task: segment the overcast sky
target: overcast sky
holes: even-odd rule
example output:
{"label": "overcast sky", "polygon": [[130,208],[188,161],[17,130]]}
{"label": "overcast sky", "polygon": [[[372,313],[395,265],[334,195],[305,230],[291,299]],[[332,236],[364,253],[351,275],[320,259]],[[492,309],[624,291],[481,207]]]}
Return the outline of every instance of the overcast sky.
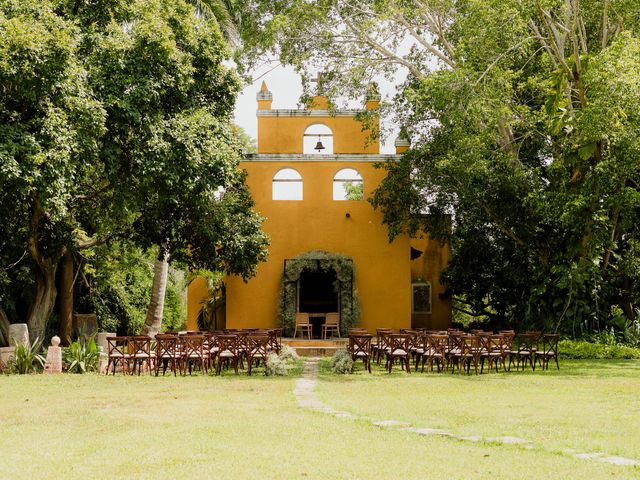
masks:
{"label": "overcast sky", "polygon": [[[292,67],[284,67],[280,66],[263,76],[244,88],[238,96],[235,111],[235,120],[252,138],[257,139],[257,124],[256,113],[257,107],[256,94],[259,90],[263,80],[267,83],[268,89],[272,92],[273,98],[272,109],[291,109],[298,108],[298,104],[302,91],[301,79],[294,71]],[[380,149],[381,153],[395,153],[394,141],[397,134],[396,129],[392,135],[384,139]],[[388,82],[379,81],[382,96],[393,93],[393,85]],[[253,78],[260,76],[259,71]],[[386,122],[383,117],[382,122]]]}

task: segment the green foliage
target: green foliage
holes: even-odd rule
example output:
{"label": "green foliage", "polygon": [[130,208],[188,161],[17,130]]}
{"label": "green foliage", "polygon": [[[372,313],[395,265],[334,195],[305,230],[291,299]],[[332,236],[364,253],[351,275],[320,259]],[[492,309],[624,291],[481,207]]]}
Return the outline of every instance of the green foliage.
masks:
{"label": "green foliage", "polygon": [[299,361],[300,359],[295,349],[287,345],[283,345],[279,354],[279,356],[284,362],[289,363],[294,363]]}
{"label": "green foliage", "polygon": [[272,352],[268,354],[265,367],[265,374],[268,376],[288,376],[288,370],[285,361],[276,354]]}
{"label": "green foliage", "polygon": [[559,354],[561,358],[574,359],[640,359],[640,348],[636,348],[615,343],[612,344],[598,343],[587,341],[560,340],[558,347]]}
{"label": "green foliage", "polygon": [[63,349],[63,361],[66,372],[75,373],[82,374],[88,372],[93,372],[97,370],[100,356],[100,352],[92,336],[85,344],[78,340],[74,341],[70,346]]}
{"label": "green foliage", "polygon": [[[369,200],[382,213],[391,237],[425,231],[434,239],[451,242],[452,260],[443,280],[472,316],[486,316],[491,324],[544,328],[580,335],[613,325],[611,306],[619,305],[629,321],[637,316],[640,299],[639,227],[640,177],[640,12],[632,0],[533,1],[507,0],[431,1],[409,2],[398,0],[346,2],[293,0],[277,3],[264,0],[243,26],[250,58],[257,60],[269,49],[304,73],[305,94],[310,94],[308,79],[319,70],[325,71],[323,86],[331,101],[338,102],[341,96],[362,100],[377,75],[393,79],[400,67],[407,75],[392,103],[382,104],[381,112],[392,112],[413,148],[399,160],[384,165],[387,176]],[[413,47],[405,48],[409,37]]]}
{"label": "green foliage", "polygon": [[[114,242],[96,248],[86,259],[82,268],[83,286],[75,310],[96,313],[100,330],[126,335],[138,334],[144,323],[153,280],[153,265],[157,250],[153,249],[147,252],[129,243]],[[163,329],[182,330],[186,321],[186,307],[182,293],[185,287],[183,271],[170,267],[168,277],[163,318]]]}
{"label": "green foliage", "polygon": [[361,182],[353,183],[355,182],[343,182],[343,187],[345,191],[345,196],[346,200],[363,200],[364,196],[364,184]]}
{"label": "green foliage", "polygon": [[[193,5],[182,0],[146,0],[94,2],[7,0],[0,3],[0,157],[0,222],[6,230],[0,243],[0,295],[3,305],[22,307],[15,299],[22,285],[15,274],[3,272],[27,250],[25,265],[37,291],[45,294],[32,297],[27,320],[31,332],[42,332],[55,302],[55,272],[65,250],[82,256],[106,240],[130,241],[145,249],[161,245],[168,250],[171,260],[248,277],[255,273],[256,264],[265,258],[268,239],[261,231],[262,218],[252,211],[253,203],[238,165],[246,147],[237,128],[230,123],[233,107],[240,84],[237,74],[226,62],[230,54],[218,24],[222,3],[209,1]],[[123,286],[112,283],[107,304],[121,303],[127,311],[127,301],[117,290]]]}
{"label": "green foliage", "polygon": [[348,374],[352,373],[354,363],[349,352],[345,349],[338,349],[334,354],[331,359],[330,365],[332,373],[343,374]]}
{"label": "green foliage", "polygon": [[206,270],[197,270],[189,273],[187,280],[187,284],[191,284],[195,279],[201,279],[205,281],[208,297],[201,302],[201,306],[197,317],[198,327],[201,330],[219,330],[220,326],[216,317],[218,309],[224,308],[226,301],[226,291],[224,281],[223,283],[224,275],[220,272],[213,272]]}
{"label": "green foliage", "polygon": [[265,369],[265,374],[268,376],[284,376],[289,375],[289,371],[299,367],[300,359],[294,348],[284,345],[278,355],[273,352],[268,354]]}
{"label": "green foliage", "polygon": [[294,331],[297,308],[297,289],[296,284],[304,271],[314,271],[318,269],[324,272],[335,272],[338,285],[333,285],[339,295],[341,322],[340,328],[343,335],[347,333],[349,328],[356,326],[361,314],[357,289],[355,289],[355,271],[353,262],[348,256],[322,251],[312,251],[298,255],[292,259],[288,260],[281,281],[281,287],[278,305],[278,316],[285,335],[292,335]]}
{"label": "green foliage", "polygon": [[28,345],[22,344],[16,345],[13,356],[9,362],[6,370],[8,373],[25,374],[35,373],[39,371],[44,367],[45,357],[38,352],[42,349],[42,343],[38,337],[34,342]]}

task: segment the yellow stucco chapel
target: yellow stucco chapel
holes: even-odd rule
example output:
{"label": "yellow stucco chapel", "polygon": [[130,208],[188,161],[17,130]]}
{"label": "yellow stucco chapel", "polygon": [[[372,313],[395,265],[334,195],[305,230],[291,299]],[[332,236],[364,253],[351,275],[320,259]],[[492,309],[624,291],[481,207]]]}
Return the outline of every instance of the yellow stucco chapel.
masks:
{"label": "yellow stucco chapel", "polygon": [[[386,170],[374,167],[377,162],[392,161],[409,148],[407,140],[396,139],[396,155],[381,155],[379,142],[371,140],[371,128],[377,128],[378,117],[364,129],[357,110],[328,111],[327,97],[320,95],[314,96],[307,109],[272,109],[273,96],[264,82],[257,95],[258,153],[246,156],[240,167],[247,171],[247,183],[255,202],[255,210],[266,218],[263,228],[271,237],[268,260],[259,265],[256,276],[245,282],[240,277],[228,276],[225,280],[226,294],[225,309],[215,329],[273,328],[282,326],[283,311],[308,312],[321,323],[323,313],[337,312],[345,316],[345,298],[355,298],[359,305],[358,326],[374,333],[376,328],[445,328],[451,324],[451,304],[439,279],[450,255],[449,247],[422,235],[414,239],[400,235],[390,244],[381,212],[375,211],[367,200],[384,177]],[[195,281],[189,286],[187,328],[195,330],[202,303],[208,296],[204,281]],[[352,265],[352,275],[332,271],[330,260],[325,267],[324,259],[336,256]],[[309,262],[292,277],[284,275],[297,258],[318,258]],[[362,112],[377,113],[379,98],[368,98]],[[315,325],[314,334],[319,336],[319,326]]]}

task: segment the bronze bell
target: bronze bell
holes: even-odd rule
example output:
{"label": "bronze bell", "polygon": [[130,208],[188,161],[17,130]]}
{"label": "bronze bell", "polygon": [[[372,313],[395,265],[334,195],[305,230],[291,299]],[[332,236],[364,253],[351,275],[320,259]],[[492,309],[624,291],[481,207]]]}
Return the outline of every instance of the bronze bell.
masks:
{"label": "bronze bell", "polygon": [[318,150],[316,151],[320,152],[325,149],[325,148],[322,143],[320,139],[318,139],[318,141],[314,149],[314,150]]}

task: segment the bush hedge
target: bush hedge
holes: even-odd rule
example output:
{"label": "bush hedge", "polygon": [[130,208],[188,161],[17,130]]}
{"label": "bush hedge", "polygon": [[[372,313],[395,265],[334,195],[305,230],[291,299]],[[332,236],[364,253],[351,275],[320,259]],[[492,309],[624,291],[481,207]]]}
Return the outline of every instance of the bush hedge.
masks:
{"label": "bush hedge", "polygon": [[609,344],[595,343],[586,341],[560,340],[558,347],[560,358],[571,359],[640,359],[640,348],[636,348],[628,346],[616,344]]}

